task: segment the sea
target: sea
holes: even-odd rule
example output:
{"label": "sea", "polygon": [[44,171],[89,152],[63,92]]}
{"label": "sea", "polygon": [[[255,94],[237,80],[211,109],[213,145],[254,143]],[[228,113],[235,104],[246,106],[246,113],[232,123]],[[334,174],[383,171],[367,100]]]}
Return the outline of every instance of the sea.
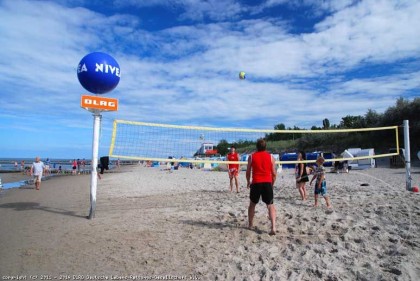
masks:
{"label": "sea", "polygon": [[[30,168],[32,164],[35,160],[34,158],[0,158],[0,173],[5,172],[20,171],[25,169],[26,166]],[[58,169],[60,165],[63,170],[72,170],[72,163],[74,159],[59,159],[47,158],[45,159],[41,159],[45,164],[49,164],[50,169]],[[85,159],[86,165],[90,169],[91,159]],[[22,161],[24,161],[24,167],[21,167]]]}
{"label": "sea", "polygon": [[[30,168],[35,160],[34,158],[0,158],[0,174],[5,173],[20,172],[24,170],[30,169]],[[72,171],[72,163],[74,159],[61,159],[48,158],[40,160],[49,165],[51,174],[48,178],[53,177],[57,174],[53,172],[56,171],[61,167],[61,170],[65,172]],[[4,183],[1,180],[1,174],[0,177],[0,188],[5,189],[14,188],[18,188],[23,186],[28,185],[28,181],[20,181],[16,182]],[[84,171],[91,171],[91,159],[79,159],[81,160],[85,160],[85,164]],[[109,169],[113,169],[115,166],[117,160],[110,160]],[[121,161],[121,164],[128,164],[123,161]]]}

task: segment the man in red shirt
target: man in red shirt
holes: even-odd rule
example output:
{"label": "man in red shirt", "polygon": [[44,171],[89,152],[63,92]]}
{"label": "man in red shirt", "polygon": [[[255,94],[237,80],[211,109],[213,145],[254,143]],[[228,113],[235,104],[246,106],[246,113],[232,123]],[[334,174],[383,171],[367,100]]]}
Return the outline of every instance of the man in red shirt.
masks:
{"label": "man in red shirt", "polygon": [[[228,164],[228,171],[230,182],[230,192],[232,192],[233,188],[233,181],[235,181],[236,189],[237,193],[239,193],[239,184],[238,180],[239,170],[239,164]],[[236,151],[236,147],[232,145],[230,149],[230,153],[227,154],[227,160],[230,161],[239,161],[239,155]]]}
{"label": "man in red shirt", "polygon": [[[249,229],[253,228],[253,220],[255,212],[255,208],[261,196],[263,202],[266,203],[271,224],[271,228],[270,235],[275,235],[276,231],[275,223],[276,217],[276,211],[275,206],[273,203],[273,193],[274,183],[276,179],[277,173],[275,166],[275,160],[273,156],[266,151],[266,143],[264,139],[259,139],[256,145],[258,151],[249,156],[246,174],[247,184],[247,188],[250,188],[250,202],[248,210],[249,224]],[[252,184],[250,180],[252,172]]]}

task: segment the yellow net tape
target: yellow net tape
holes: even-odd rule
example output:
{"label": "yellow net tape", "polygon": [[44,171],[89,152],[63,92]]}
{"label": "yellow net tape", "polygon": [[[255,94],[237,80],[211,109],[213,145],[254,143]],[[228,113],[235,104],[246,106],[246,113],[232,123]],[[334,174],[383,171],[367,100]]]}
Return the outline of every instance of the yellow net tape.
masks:
{"label": "yellow net tape", "polygon": [[288,133],[286,134],[295,133],[311,134],[314,133],[333,133],[356,132],[366,132],[371,131],[390,130],[394,130],[398,131],[398,126],[379,127],[371,128],[347,129],[339,129],[317,130],[281,130],[259,129],[254,129],[232,128],[221,128],[209,127],[195,126],[173,125],[167,124],[151,123],[134,121],[118,120],[114,120],[114,129],[116,124],[126,124],[140,126],[160,127],[169,128],[179,129],[196,130],[213,131],[232,132],[244,132],[267,133]]}
{"label": "yellow net tape", "polygon": [[[110,157],[131,160],[162,162],[199,163],[236,164],[246,164],[248,161],[226,161],[222,156],[216,157],[196,157],[187,154],[208,142],[214,144],[223,139],[230,139],[229,144],[238,141],[242,141],[249,137],[254,143],[256,139],[272,133],[289,134],[297,133],[300,134],[325,134],[367,132],[393,130],[395,131],[395,144],[396,152],[382,154],[348,158],[336,158],[326,159],[326,162],[341,161],[354,161],[373,158],[388,157],[399,155],[398,126],[379,127],[373,128],[345,129],[311,130],[280,130],[258,129],[224,128],[220,128],[196,126],[187,126],[120,120],[114,120],[112,136],[109,154]],[[174,153],[182,148],[190,147],[190,151],[181,157],[180,155],[174,159],[168,158]],[[317,160],[295,161],[285,161],[277,160],[277,164],[313,163]]]}

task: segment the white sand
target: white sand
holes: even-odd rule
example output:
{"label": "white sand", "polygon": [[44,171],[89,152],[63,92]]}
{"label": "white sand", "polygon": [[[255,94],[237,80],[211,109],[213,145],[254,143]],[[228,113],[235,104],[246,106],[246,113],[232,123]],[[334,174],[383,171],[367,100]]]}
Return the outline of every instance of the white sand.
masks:
{"label": "white sand", "polygon": [[[361,171],[352,171],[348,174],[327,174],[327,183],[333,209],[328,211],[322,198],[320,207],[312,208],[313,198],[303,203],[294,185],[292,170],[283,171],[275,185],[275,204],[277,208],[277,235],[269,236],[270,225],[265,206],[261,201],[257,207],[254,225],[258,228],[254,232],[247,229],[248,192],[245,188],[245,172],[240,173],[241,193],[229,193],[227,173],[185,169],[171,172],[156,168],[130,167],[121,173],[106,174],[99,183],[96,216],[94,220],[85,220],[89,207],[89,176],[69,176],[44,182],[40,192],[32,190],[13,190],[0,198],[0,275],[28,274],[71,274],[106,276],[175,276],[198,277],[202,280],[420,280],[420,194],[405,191],[405,170],[380,168]],[[419,181],[419,168],[413,170],[413,181]],[[368,182],[368,187],[360,185]]]}

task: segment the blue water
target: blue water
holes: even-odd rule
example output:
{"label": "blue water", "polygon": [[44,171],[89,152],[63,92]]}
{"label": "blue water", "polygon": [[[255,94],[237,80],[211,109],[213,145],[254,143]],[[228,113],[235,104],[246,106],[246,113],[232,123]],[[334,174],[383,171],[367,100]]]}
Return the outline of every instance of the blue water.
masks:
{"label": "blue water", "polygon": [[19,181],[19,182],[3,183],[1,188],[6,189],[15,188],[19,188],[23,186],[28,185],[28,182],[26,181]]}
{"label": "blue water", "polygon": [[[3,189],[18,188],[25,186],[31,185],[34,186],[33,180],[31,179],[27,179],[29,180],[24,180],[16,182],[2,183],[2,187]],[[59,175],[49,175],[47,176],[43,176],[42,180],[44,181]]]}

